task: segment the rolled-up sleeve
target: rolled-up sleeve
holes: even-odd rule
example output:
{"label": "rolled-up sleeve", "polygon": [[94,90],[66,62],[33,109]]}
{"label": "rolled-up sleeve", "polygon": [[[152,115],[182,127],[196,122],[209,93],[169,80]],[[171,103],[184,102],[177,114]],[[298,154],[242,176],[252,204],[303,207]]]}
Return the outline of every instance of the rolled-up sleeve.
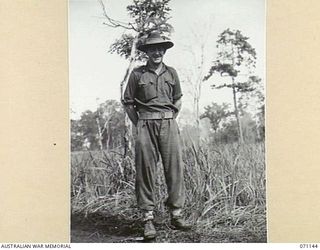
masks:
{"label": "rolled-up sleeve", "polygon": [[182,91],[180,81],[177,73],[175,69],[172,68],[172,74],[175,82],[173,90],[173,100],[175,101],[181,98],[183,94],[182,95]]}
{"label": "rolled-up sleeve", "polygon": [[135,96],[136,92],[137,85],[135,73],[132,71],[129,78],[124,94],[123,103],[125,105],[133,105],[134,103]]}

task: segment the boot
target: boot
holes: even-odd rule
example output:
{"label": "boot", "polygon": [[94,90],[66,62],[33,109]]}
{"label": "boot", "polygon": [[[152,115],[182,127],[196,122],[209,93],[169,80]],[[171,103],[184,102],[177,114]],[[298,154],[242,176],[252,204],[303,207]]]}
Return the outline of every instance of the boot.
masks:
{"label": "boot", "polygon": [[180,209],[174,209],[172,210],[171,211],[171,228],[173,229],[185,231],[189,230],[193,227],[185,221],[182,216],[182,210]]}
{"label": "boot", "polygon": [[145,222],[144,229],[144,239],[146,240],[150,240],[155,238],[156,236],[156,231],[154,226],[153,223],[154,218],[153,211],[145,211],[143,221]]}
{"label": "boot", "polygon": [[187,231],[191,229],[192,228],[191,224],[187,223],[182,217],[172,217],[171,220],[171,228],[177,230]]}
{"label": "boot", "polygon": [[155,238],[156,236],[156,231],[154,226],[152,220],[147,220],[144,226],[144,239],[146,240],[150,240]]}

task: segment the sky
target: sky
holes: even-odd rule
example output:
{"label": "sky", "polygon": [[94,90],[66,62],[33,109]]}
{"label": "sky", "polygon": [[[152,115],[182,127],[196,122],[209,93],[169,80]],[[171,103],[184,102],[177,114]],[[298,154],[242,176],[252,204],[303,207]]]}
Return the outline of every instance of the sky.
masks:
{"label": "sky", "polygon": [[[204,71],[207,72],[210,67],[210,62],[214,60],[216,49],[216,41],[219,34],[227,28],[240,30],[242,34],[250,38],[249,43],[256,49],[257,55],[256,73],[265,85],[265,42],[266,38],[265,15],[265,0],[171,0],[169,6],[172,9],[170,23],[175,28],[171,38],[175,45],[172,49],[168,50],[164,58],[166,64],[177,69],[184,93],[183,100],[183,107],[192,109],[192,100],[189,87],[183,80],[185,76],[199,58],[200,53],[197,53],[201,43],[205,37]],[[110,45],[125,32],[122,28],[112,28],[102,24],[105,20],[102,14],[102,10],[98,0],[69,0],[69,74],[71,119],[78,119],[83,111],[96,109],[98,104],[110,99],[120,100],[120,83],[124,76],[125,71],[128,65],[128,61],[116,54],[108,53]],[[200,110],[212,102],[222,103],[223,102],[232,103],[232,94],[230,90],[213,90],[210,86],[217,79],[212,78],[202,85],[202,92],[200,102]],[[132,3],[132,0],[104,0],[108,14],[114,19],[120,20],[125,22],[130,20],[126,11],[126,6]],[[196,58],[192,58],[191,50],[196,52]]]}

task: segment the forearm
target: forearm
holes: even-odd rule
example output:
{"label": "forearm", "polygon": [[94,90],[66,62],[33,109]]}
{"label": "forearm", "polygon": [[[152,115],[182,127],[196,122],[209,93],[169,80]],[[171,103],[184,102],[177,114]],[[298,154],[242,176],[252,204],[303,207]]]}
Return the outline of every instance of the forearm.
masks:
{"label": "forearm", "polygon": [[125,105],[124,107],[127,114],[132,123],[136,126],[138,121],[138,115],[133,105]]}
{"label": "forearm", "polygon": [[176,118],[181,110],[182,106],[182,103],[181,98],[177,100],[174,102],[175,107],[179,110],[174,114],[174,118]]}

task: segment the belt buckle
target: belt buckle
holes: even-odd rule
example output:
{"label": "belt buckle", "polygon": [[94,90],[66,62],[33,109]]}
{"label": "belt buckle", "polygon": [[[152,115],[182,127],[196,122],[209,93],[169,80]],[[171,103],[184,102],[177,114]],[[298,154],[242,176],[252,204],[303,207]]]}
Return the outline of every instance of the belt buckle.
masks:
{"label": "belt buckle", "polygon": [[165,112],[160,112],[160,116],[162,120],[163,119],[165,118]]}

